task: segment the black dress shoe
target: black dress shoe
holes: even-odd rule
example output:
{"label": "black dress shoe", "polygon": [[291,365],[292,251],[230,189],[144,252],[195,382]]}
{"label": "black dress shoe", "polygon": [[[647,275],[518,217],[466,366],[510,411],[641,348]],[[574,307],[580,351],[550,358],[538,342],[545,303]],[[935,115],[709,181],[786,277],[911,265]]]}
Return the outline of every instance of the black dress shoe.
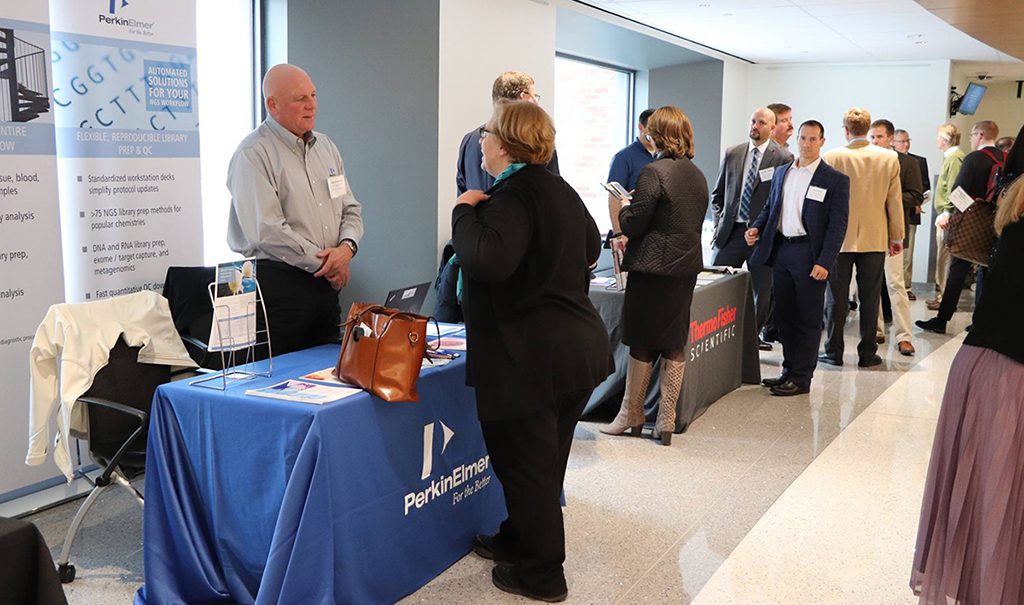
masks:
{"label": "black dress shoe", "polygon": [[546,595],[534,592],[523,585],[517,576],[514,567],[503,565],[496,565],[492,571],[492,582],[496,587],[505,592],[525,597],[526,598],[546,602],[559,602],[564,601],[567,597],[567,591],[552,595]]}
{"label": "black dress shoe", "polygon": [[761,340],[771,343],[778,342],[778,333],[777,329],[765,329],[761,335]]}
{"label": "black dress shoe", "polygon": [[882,359],[879,355],[875,354],[870,357],[864,357],[858,360],[858,366],[862,368],[873,367],[882,364]]}
{"label": "black dress shoe", "polygon": [[853,300],[849,300],[849,310],[851,311],[855,311],[858,307],[857,301]]}
{"label": "black dress shoe", "polygon": [[769,351],[773,350],[773,345],[770,343],[763,340],[759,339],[758,346],[759,351]]}
{"label": "black dress shoe", "polygon": [[940,317],[934,317],[927,320],[919,320],[915,321],[916,325],[924,330],[940,334],[945,334],[946,330],[946,322],[938,318]]}
{"label": "black dress shoe", "polygon": [[829,365],[838,366],[842,366],[844,361],[840,358],[834,358],[827,354],[821,354],[818,356],[818,360]]}
{"label": "black dress shoe", "polygon": [[771,394],[775,396],[793,396],[808,393],[810,388],[802,387],[787,379],[786,381],[774,386],[770,390]]}
{"label": "black dress shoe", "polygon": [[475,536],[473,544],[473,551],[479,556],[485,559],[499,562],[514,563],[513,558],[495,547],[495,536],[479,534]]}
{"label": "black dress shoe", "polygon": [[789,380],[786,375],[781,375],[775,378],[768,378],[762,379],[761,384],[767,387],[773,387],[778,385]]}

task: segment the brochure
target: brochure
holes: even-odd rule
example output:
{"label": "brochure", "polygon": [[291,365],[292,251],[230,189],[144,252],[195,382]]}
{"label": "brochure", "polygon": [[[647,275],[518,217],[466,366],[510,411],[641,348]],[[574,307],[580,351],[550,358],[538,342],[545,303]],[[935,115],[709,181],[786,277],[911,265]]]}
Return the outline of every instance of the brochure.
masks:
{"label": "brochure", "polygon": [[464,351],[467,349],[466,339],[464,335],[462,336],[446,336],[439,339],[435,338],[430,340],[430,342],[437,342],[437,349]]}
{"label": "brochure", "polygon": [[[438,322],[438,331],[441,336],[445,336],[460,333],[464,334],[465,328],[464,324],[457,324]],[[428,332],[427,330],[428,337],[435,334],[428,325]]]}
{"label": "brochure", "polygon": [[351,385],[340,380],[333,375],[334,366],[301,376],[300,379],[326,383],[334,385],[341,385],[355,388]]}
{"label": "brochure", "polygon": [[249,395],[321,405],[320,404],[336,401],[357,393],[361,392],[361,389],[349,387],[320,385],[304,381],[290,379],[276,384],[258,389],[251,389],[244,392]]}
{"label": "brochure", "polygon": [[235,350],[256,344],[256,261],[253,257],[242,260],[218,264],[214,289],[213,309],[214,313],[208,347],[209,351]]}
{"label": "brochure", "polygon": [[631,202],[632,197],[631,193],[624,188],[621,184],[615,181],[611,181],[607,183],[600,183],[606,191],[621,202],[627,204]]}
{"label": "brochure", "polygon": [[619,290],[624,290],[627,284],[628,274],[622,267],[625,251],[625,244],[621,238],[614,238],[610,240],[611,255],[613,262],[613,269],[616,285]]}

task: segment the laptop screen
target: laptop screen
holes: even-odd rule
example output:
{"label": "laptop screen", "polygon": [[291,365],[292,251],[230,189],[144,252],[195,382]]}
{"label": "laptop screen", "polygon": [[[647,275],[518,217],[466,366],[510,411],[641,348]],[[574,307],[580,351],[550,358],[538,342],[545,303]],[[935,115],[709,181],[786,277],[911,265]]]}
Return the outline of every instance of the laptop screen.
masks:
{"label": "laptop screen", "polygon": [[420,284],[390,291],[387,295],[384,307],[397,309],[404,312],[418,314],[420,311],[430,287],[430,281]]}

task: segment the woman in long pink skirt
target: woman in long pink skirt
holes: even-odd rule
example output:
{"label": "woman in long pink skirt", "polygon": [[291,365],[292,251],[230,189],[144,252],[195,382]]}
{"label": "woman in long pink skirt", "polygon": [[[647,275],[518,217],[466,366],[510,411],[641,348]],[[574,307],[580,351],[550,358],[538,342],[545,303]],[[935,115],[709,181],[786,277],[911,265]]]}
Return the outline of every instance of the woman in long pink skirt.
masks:
{"label": "woman in long pink skirt", "polygon": [[1000,201],[995,224],[1000,235],[969,334],[951,367],[938,422],[926,484],[910,586],[925,604],[1000,605],[1024,605],[1024,309],[1021,305],[1024,283],[1024,178],[1018,178]]}

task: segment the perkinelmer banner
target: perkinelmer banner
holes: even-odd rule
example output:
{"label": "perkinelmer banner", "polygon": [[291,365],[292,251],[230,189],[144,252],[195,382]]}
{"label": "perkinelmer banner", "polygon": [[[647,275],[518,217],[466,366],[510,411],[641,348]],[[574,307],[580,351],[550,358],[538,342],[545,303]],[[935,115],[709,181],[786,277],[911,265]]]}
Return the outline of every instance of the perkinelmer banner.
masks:
{"label": "perkinelmer banner", "polygon": [[77,302],[125,294],[144,289],[160,290],[169,265],[195,265],[203,263],[194,1],[168,2],[157,0],[50,0],[52,35],[53,102],[56,116],[56,132],[67,301]]}
{"label": "perkinelmer banner", "polygon": [[0,407],[0,496],[53,477],[57,469],[24,466],[27,441],[29,386],[29,352],[35,330],[50,305],[63,300],[63,287],[55,151],[53,103],[51,97],[50,29],[47,3],[19,0],[0,0],[0,380],[5,394]]}

